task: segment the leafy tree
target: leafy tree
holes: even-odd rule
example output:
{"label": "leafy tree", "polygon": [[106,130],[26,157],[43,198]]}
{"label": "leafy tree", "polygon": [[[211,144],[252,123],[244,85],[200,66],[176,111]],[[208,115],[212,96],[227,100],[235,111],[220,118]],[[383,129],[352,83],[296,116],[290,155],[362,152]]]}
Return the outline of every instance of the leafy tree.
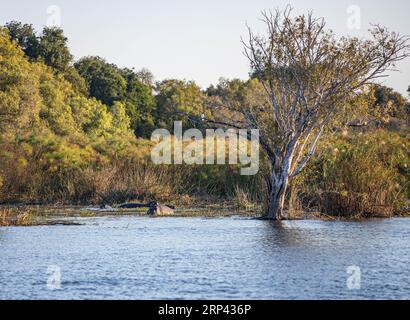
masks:
{"label": "leafy tree", "polygon": [[[75,66],[81,76],[86,79],[88,86],[90,95],[111,107],[117,102],[121,102],[125,106],[126,114],[130,119],[132,128],[137,136],[148,136],[154,124],[153,114],[156,106],[156,102],[153,96],[151,86],[142,82],[140,73],[136,73],[130,69],[119,69],[116,65],[108,63],[103,59],[99,57],[86,57],[75,63]],[[144,74],[148,73],[145,70]]]}
{"label": "leafy tree", "polygon": [[63,30],[57,27],[45,27],[40,38],[40,46],[39,50],[40,56],[43,60],[45,64],[53,68],[58,71],[63,72],[67,70],[71,61],[72,61],[72,56],[69,50],[68,45],[68,39],[64,35]]}
{"label": "leafy tree", "polygon": [[229,119],[233,121],[240,121],[241,116],[238,117],[236,110],[240,109],[242,105],[253,105],[256,107],[261,104],[266,103],[266,99],[262,93],[261,95],[262,88],[257,80],[252,78],[246,81],[236,79],[228,80],[230,79],[221,78],[216,86],[212,85],[206,90],[207,97],[206,100],[207,122],[212,124],[212,119],[218,119],[218,121],[222,121],[224,119]]}
{"label": "leafy tree", "polygon": [[150,87],[153,87],[154,85],[154,75],[148,69],[144,68],[143,68],[135,73],[138,79],[144,84]]}
{"label": "leafy tree", "polygon": [[34,72],[32,67],[25,57],[23,52],[16,42],[11,42],[7,29],[0,27],[0,127],[0,133],[14,135],[20,129],[30,127],[39,120],[38,115],[40,108],[41,97],[38,88],[38,75]]}
{"label": "leafy tree", "polygon": [[389,117],[400,117],[404,118],[406,115],[406,110],[408,103],[404,97],[393,89],[382,85],[377,84],[373,86],[375,101],[373,106],[375,110],[387,115]]}
{"label": "leafy tree", "polygon": [[40,76],[39,88],[42,99],[40,114],[41,119],[46,123],[48,128],[58,135],[63,136],[68,136],[78,134],[78,125],[74,119],[73,113],[70,105],[70,101],[75,95],[75,94],[70,85],[64,78],[62,74],[55,74],[47,70],[47,68],[43,65],[37,65],[37,72]]}
{"label": "leafy tree", "polygon": [[79,94],[84,96],[88,96],[88,89],[87,84],[85,80],[78,72],[73,66],[69,66],[65,71],[63,74],[65,80],[69,82],[72,86],[75,92]]}
{"label": "leafy tree", "polygon": [[88,86],[90,96],[95,98],[105,104],[112,106],[115,101],[121,101],[124,99],[127,87],[127,83],[115,65],[108,63],[102,58],[98,57],[84,57],[74,64],[75,67],[81,76],[85,79]]}
{"label": "leafy tree", "polygon": [[198,124],[198,121],[192,122],[186,118],[190,114],[190,118],[195,117],[200,117],[205,111],[204,109],[205,95],[200,88],[195,82],[172,79],[159,82],[156,86],[157,98],[157,121],[160,127],[161,126],[172,130],[174,121],[179,120],[183,121],[184,125],[194,126]]}
{"label": "leafy tree", "polygon": [[8,29],[11,39],[17,42],[27,56],[31,59],[36,59],[39,57],[39,53],[40,45],[39,40],[33,27],[31,24],[23,24],[17,21],[12,21],[7,23],[6,23],[5,27]]}
{"label": "leafy tree", "polygon": [[113,126],[114,132],[115,132],[120,135],[127,135],[131,126],[131,122],[129,117],[126,112],[126,109],[124,104],[120,102],[116,102],[113,106],[111,112],[113,116]]}
{"label": "leafy tree", "polygon": [[154,114],[156,106],[156,100],[152,93],[152,86],[141,81],[141,74],[135,73],[131,70],[127,69],[123,69],[121,72],[127,83],[125,97],[122,101],[125,105],[125,109],[128,116],[131,120],[131,126],[137,136],[149,137],[150,134],[154,126]]}
{"label": "leafy tree", "polygon": [[9,31],[10,36],[21,48],[30,60],[34,60],[40,58],[50,66],[55,69],[56,72],[60,72],[64,74],[64,78],[73,85],[73,89],[78,93],[84,95],[88,95],[88,90],[84,79],[79,74],[76,69],[69,65],[71,60],[71,55],[69,52],[67,45],[67,40],[60,29],[45,28],[42,37],[37,37],[36,33],[31,24],[22,24],[21,22],[13,21],[6,24],[5,26]]}

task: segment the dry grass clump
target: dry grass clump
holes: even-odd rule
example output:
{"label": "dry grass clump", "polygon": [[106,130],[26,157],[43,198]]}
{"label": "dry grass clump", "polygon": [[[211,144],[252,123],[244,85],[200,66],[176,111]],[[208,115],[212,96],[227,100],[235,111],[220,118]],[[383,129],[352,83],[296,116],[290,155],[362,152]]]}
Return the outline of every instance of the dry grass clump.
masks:
{"label": "dry grass clump", "polygon": [[32,212],[28,211],[24,211],[17,209],[4,208],[0,208],[0,227],[9,226],[29,226],[33,224],[33,217]]}
{"label": "dry grass clump", "polygon": [[234,198],[233,196],[234,201],[239,209],[242,209],[248,211],[254,211],[258,209],[259,209],[259,207],[257,203],[253,200],[251,194],[239,186],[237,184],[234,189]]}

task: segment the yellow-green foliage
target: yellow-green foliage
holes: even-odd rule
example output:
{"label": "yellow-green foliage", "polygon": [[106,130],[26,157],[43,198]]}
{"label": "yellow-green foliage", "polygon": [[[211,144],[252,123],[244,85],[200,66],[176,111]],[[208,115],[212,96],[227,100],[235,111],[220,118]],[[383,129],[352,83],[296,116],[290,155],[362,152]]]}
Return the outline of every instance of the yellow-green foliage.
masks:
{"label": "yellow-green foliage", "polygon": [[30,123],[38,120],[39,111],[41,106],[41,97],[39,93],[38,78],[35,73],[32,72],[35,67],[28,62],[20,48],[9,40],[8,34],[4,29],[0,28],[0,119],[0,133],[4,134],[8,130],[20,129],[30,125]]}
{"label": "yellow-green foliage", "polygon": [[86,168],[98,168],[110,162],[113,158],[130,157],[137,153],[137,141],[129,127],[130,122],[121,103],[114,104],[110,113],[107,107],[97,100],[87,98],[76,91],[63,75],[39,62],[29,62],[17,44],[10,41],[8,33],[4,28],[0,28],[0,175],[1,179],[0,200],[19,199],[23,195],[37,199],[42,197],[37,192],[44,179],[56,180],[56,176]]}
{"label": "yellow-green foliage", "polygon": [[403,204],[404,200],[409,197],[409,155],[410,145],[408,136],[383,130],[377,130],[366,133],[351,133],[347,135],[336,135],[323,140],[318,149],[318,153],[304,173],[298,179],[296,188],[305,205],[309,204],[329,214],[350,215],[390,215]]}
{"label": "yellow-green foliage", "polygon": [[157,84],[158,95],[156,97],[158,104],[157,116],[158,118],[158,125],[172,130],[173,128],[173,121],[182,120],[185,126],[191,127],[192,123],[187,120],[185,115],[188,114],[199,116],[206,113],[204,106],[205,96],[198,85],[193,82],[190,82],[171,79],[173,80],[165,80]]}

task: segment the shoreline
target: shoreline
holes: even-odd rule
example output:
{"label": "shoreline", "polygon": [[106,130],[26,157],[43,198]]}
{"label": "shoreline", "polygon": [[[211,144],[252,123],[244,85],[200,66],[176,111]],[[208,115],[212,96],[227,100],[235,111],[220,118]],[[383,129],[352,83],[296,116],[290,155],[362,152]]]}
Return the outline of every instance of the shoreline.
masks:
{"label": "shoreline", "polygon": [[[53,225],[69,225],[78,226],[83,224],[75,220],[71,221],[69,219],[82,218],[87,218],[135,216],[142,217],[146,216],[146,209],[130,209],[104,210],[76,205],[71,206],[65,205],[58,206],[46,205],[0,205],[0,227],[17,226],[23,227]],[[255,210],[250,210],[240,209],[234,206],[221,205],[215,206],[216,205],[190,208],[184,207],[177,209],[174,215],[170,216],[165,216],[158,215],[152,218],[170,217],[181,218],[191,218],[195,217],[216,218],[240,217],[249,218],[260,220],[271,221]],[[402,217],[410,217],[410,212],[405,212],[401,214],[395,214],[391,216],[372,216],[368,217],[358,216],[344,217],[346,216],[334,216],[318,212],[309,212],[305,211],[290,214],[282,220],[285,221],[297,221],[306,220],[329,221],[363,221],[375,219],[386,219]]]}

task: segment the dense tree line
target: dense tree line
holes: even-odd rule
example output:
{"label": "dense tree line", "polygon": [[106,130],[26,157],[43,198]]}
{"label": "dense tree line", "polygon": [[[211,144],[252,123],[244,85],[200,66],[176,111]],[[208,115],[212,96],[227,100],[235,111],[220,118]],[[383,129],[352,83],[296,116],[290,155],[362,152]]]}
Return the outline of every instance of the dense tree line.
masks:
{"label": "dense tree line", "polygon": [[[31,25],[13,21],[5,25],[11,40],[18,44],[30,62],[40,61],[52,68],[54,73],[62,75],[67,82],[71,83],[73,90],[78,94],[97,99],[111,110],[115,104],[122,104],[130,121],[132,129],[137,136],[148,137],[155,127],[164,127],[171,128],[174,120],[183,120],[187,126],[198,125],[198,122],[189,122],[186,117],[187,113],[191,118],[198,117],[212,111],[212,106],[215,98],[233,101],[241,95],[250,85],[249,81],[221,79],[220,83],[203,90],[194,82],[172,79],[154,83],[154,77],[150,71],[146,69],[137,70],[125,68],[121,68],[100,57],[91,56],[82,58],[74,63],[73,57],[68,48],[68,40],[65,36],[62,29],[54,27],[45,27],[39,36]],[[380,85],[375,85],[371,90],[371,98],[368,104],[374,116],[408,118],[408,102],[404,97],[390,88]],[[257,78],[258,74],[253,71],[250,78]]]}
{"label": "dense tree line", "polygon": [[[94,176],[104,168],[116,161],[131,161],[149,154],[142,146],[147,146],[147,141],[140,138],[149,138],[154,128],[166,128],[172,130],[173,121],[181,119],[186,127],[204,127],[203,119],[218,117],[234,120],[237,114],[233,111],[246,104],[255,108],[265,103],[263,89],[256,78],[261,76],[252,72],[248,80],[224,79],[204,90],[192,81],[171,79],[155,82],[152,73],[145,69],[136,70],[117,66],[100,57],[90,56],[74,61],[68,45],[68,40],[61,29],[46,27],[38,34],[31,25],[13,21],[0,28],[0,201],[6,201],[5,197],[18,198],[22,194],[32,194],[50,195],[50,199],[54,199],[51,191],[62,194],[62,184],[66,194],[80,186],[70,175],[77,171],[84,178],[84,170],[91,170]],[[348,110],[357,113],[357,119],[365,119],[364,123],[376,123],[379,128],[392,119],[406,123],[409,118],[409,101],[393,89],[380,85],[374,85],[350,103],[356,107]],[[201,181],[194,189],[198,191],[206,185],[221,193],[231,173],[204,167],[201,172],[193,170],[195,177],[190,183],[191,187],[196,180]],[[335,131],[342,132],[348,123],[335,123]],[[87,198],[91,191],[84,191],[83,197]],[[218,176],[224,177],[216,187]],[[175,173],[170,180],[174,186]],[[134,172],[129,174],[141,175]]]}
{"label": "dense tree line", "polygon": [[203,106],[204,94],[198,86],[193,82],[178,80],[165,80],[155,84],[153,75],[148,69],[142,69],[137,72],[133,69],[121,68],[100,57],[91,56],[82,58],[74,63],[72,56],[68,48],[68,39],[64,36],[63,29],[45,27],[39,36],[31,25],[13,21],[5,25],[11,40],[18,44],[30,62],[41,62],[50,67],[55,75],[61,75],[67,82],[71,83],[73,90],[80,95],[94,98],[112,110],[113,106],[119,103],[123,105],[131,123],[131,127],[136,136],[149,137],[153,129],[159,125],[171,126],[173,120],[183,118],[182,112],[178,117],[178,111],[196,114],[203,112]]}

